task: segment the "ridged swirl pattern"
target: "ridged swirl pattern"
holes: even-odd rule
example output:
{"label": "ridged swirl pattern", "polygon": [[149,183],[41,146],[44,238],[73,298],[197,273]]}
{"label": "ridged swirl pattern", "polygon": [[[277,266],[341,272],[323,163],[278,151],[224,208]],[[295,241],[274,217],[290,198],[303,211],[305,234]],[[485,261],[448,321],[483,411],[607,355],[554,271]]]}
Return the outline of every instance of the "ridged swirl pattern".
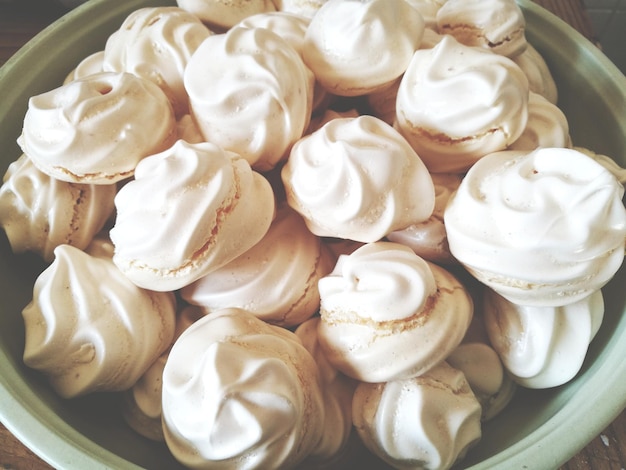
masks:
{"label": "ridged swirl pattern", "polygon": [[156,293],[138,288],[125,277],[108,258],[93,257],[74,247],[62,245],[55,249],[55,260],[36,280],[31,303],[23,310],[26,340],[23,358],[26,365],[40,371],[47,376],[56,392],[63,397],[68,398],[100,391],[121,391],[131,387],[170,344],[174,334],[176,302],[172,293]]}

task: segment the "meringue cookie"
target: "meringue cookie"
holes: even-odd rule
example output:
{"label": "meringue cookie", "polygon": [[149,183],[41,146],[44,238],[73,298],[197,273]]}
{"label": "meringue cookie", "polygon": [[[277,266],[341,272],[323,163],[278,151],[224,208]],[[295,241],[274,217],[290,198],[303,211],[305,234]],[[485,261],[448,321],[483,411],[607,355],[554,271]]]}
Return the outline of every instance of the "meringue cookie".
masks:
{"label": "meringue cookie", "polygon": [[180,140],[174,146],[163,152],[144,159],[137,167],[135,178],[120,189],[115,199],[117,215],[114,227],[109,232],[115,247],[114,262],[131,280],[141,287],[159,291],[166,291],[179,289],[231,261],[260,241],[269,228],[274,214],[274,198],[271,187],[265,178],[251,169],[247,161],[210,143],[191,144]]}
{"label": "meringue cookie", "polygon": [[399,86],[396,107],[397,127],[417,152],[432,173],[463,173],[484,154],[504,149],[518,138],[526,126],[528,115],[528,80],[519,67],[508,58],[482,49],[463,45],[447,34],[433,49],[417,50]]}
{"label": "meringue cookie", "polygon": [[597,290],[585,298],[564,306],[548,307],[525,306],[513,304],[488,288],[485,292],[484,312],[486,328],[494,348],[500,356],[504,365],[517,383],[525,387],[539,389],[554,387],[566,383],[576,376],[582,366],[590,343],[600,327],[604,313],[604,303],[601,290]]}
{"label": "meringue cookie", "polygon": [[293,147],[281,174],[289,205],[303,216],[309,229],[316,235],[350,239],[355,241],[370,242],[376,241],[393,231],[427,219],[432,214],[435,198],[432,180],[422,161],[398,132],[381,120],[371,116],[364,115],[356,118],[334,119],[315,132],[299,140]]}
{"label": "meringue cookie", "polygon": [[557,86],[550,70],[543,57],[535,47],[528,43],[525,51],[513,58],[514,62],[520,67],[527,77],[530,91],[540,94],[553,104],[557,104],[558,98],[558,91]]}
{"label": "meringue cookie", "polygon": [[514,0],[447,0],[437,12],[437,29],[440,34],[449,34],[453,36],[460,42],[469,46],[481,47],[496,53],[510,57],[514,57],[520,54],[526,49],[527,45],[525,34],[525,19],[521,9]]}
{"label": "meringue cookie", "polygon": [[[164,441],[162,422],[162,375],[169,353],[169,349],[159,356],[156,360],[129,390],[125,391],[122,403],[122,415],[126,423],[139,434],[154,441]],[[176,319],[174,341],[193,323],[205,315],[202,310],[194,306],[187,306],[178,313]]]}
{"label": "meringue cookie", "polygon": [[129,73],[102,72],[74,81],[55,89],[30,98],[23,125],[23,130],[18,142],[22,149],[39,169],[54,178],[70,182],[98,184],[112,184],[133,175],[136,164],[145,157],[169,147],[176,137],[176,124],[171,104],[161,89],[153,83]]}
{"label": "meringue cookie", "polygon": [[488,344],[480,342],[462,342],[446,359],[447,363],[463,373],[477,399],[481,405],[481,421],[488,421],[501,412],[512,399],[516,388],[515,383],[506,372],[497,352]]}
{"label": "meringue cookie", "polygon": [[237,258],[218,269],[213,271],[187,286],[182,288],[181,293],[182,298],[191,304],[201,307],[208,313],[225,308],[234,307],[245,309],[266,322],[285,327],[297,325],[308,319],[318,311],[320,301],[317,286],[318,280],[332,270],[334,260],[331,254],[316,236],[309,232],[302,217],[285,204],[278,206],[276,217],[265,236],[255,245]]}
{"label": "meringue cookie", "polygon": [[104,50],[100,50],[87,56],[81,60],[78,64],[65,78],[63,84],[67,84],[75,80],[84,78],[90,75],[103,72]]}
{"label": "meringue cookie", "polygon": [[159,86],[169,98],[177,116],[185,114],[188,110],[188,96],[183,84],[183,76],[184,70],[192,54],[203,41],[213,33],[194,15],[180,8],[174,7],[146,7],[135,10],[126,17],[119,28],[108,37],[104,50],[103,70],[114,72],[129,72],[153,82]]}
{"label": "meringue cookie", "polygon": [[93,257],[70,245],[61,245],[55,249],[55,260],[40,275],[35,282],[32,301],[23,309],[26,337],[23,359],[26,365],[45,374],[60,397],[69,398],[100,391],[122,391],[131,387],[170,344],[174,333],[176,303],[172,293],[158,293],[138,288],[121,273],[110,260],[100,257]]}
{"label": "meringue cookie", "polygon": [[526,150],[530,151],[542,147],[568,148],[572,146],[572,142],[569,132],[569,123],[563,111],[544,97],[534,92],[530,92],[528,104],[528,119],[526,127],[518,139],[508,147],[511,150]]}
{"label": "meringue cookie", "polygon": [[425,27],[429,29],[437,29],[437,13],[441,7],[445,4],[447,0],[405,0],[406,2],[418,11],[421,15],[424,21]]}
{"label": "meringue cookie", "polygon": [[564,305],[584,298],[608,282],[623,262],[626,231],[626,211],[621,199],[625,189],[611,173],[592,159],[577,150],[547,148],[534,151],[505,151],[488,155],[475,164],[465,177],[456,193],[451,196],[444,217],[451,253],[480,281],[511,301],[523,305],[548,307]]}
{"label": "meringue cookie", "polygon": [[325,420],[323,435],[320,441],[308,457],[308,462],[316,462],[320,464],[328,464],[340,458],[346,450],[352,429],[352,399],[357,383],[337,370],[328,360],[320,345],[318,335],[318,326],[321,318],[317,316],[304,321],[295,331],[296,335],[315,360],[320,372]]}
{"label": "meringue cookie", "polygon": [[390,241],[403,244],[409,247],[418,255],[429,261],[446,264],[452,264],[456,262],[449,249],[444,221],[444,211],[451,194],[457,189],[461,182],[463,176],[458,174],[435,173],[431,175],[435,189],[435,207],[430,218],[425,221],[411,225],[404,229],[392,232],[385,237]]}
{"label": "meringue cookie", "polygon": [[302,136],[309,122],[313,101],[314,77],[304,64],[298,52],[283,38],[264,28],[249,28],[237,26],[225,33],[207,38],[190,59],[184,74],[184,84],[189,96],[191,113],[206,140],[244,156],[257,171],[268,171],[285,158],[292,144]]}
{"label": "meringue cookie", "polygon": [[412,468],[445,470],[463,459],[471,447],[481,439],[480,405],[463,374],[443,361],[423,375],[409,379],[374,384],[362,383],[357,386],[353,400],[353,421],[359,436],[370,451],[395,468]]}
{"label": "meringue cookie", "polygon": [[189,468],[241,469],[264,468],[293,468],[312,451],[321,439],[324,425],[324,410],[317,366],[310,353],[304,348],[296,335],[288,330],[267,324],[246,311],[235,309],[226,309],[200,318],[183,332],[173,345],[163,372],[163,393],[162,406],[164,433],[167,445],[176,459]]}
{"label": "meringue cookie", "polygon": [[405,71],[415,50],[419,47],[424,28],[424,22],[419,12],[403,0],[328,0],[312,18],[305,37],[304,61],[314,73],[318,81],[331,93],[342,96],[357,96],[370,93],[393,82]]}
{"label": "meringue cookie", "polygon": [[236,26],[250,29],[259,28],[263,28],[273,32],[284,39],[301,55],[304,49],[305,35],[310,22],[310,18],[282,11],[275,12],[261,13],[247,17],[238,23]]}
{"label": "meringue cookie", "polygon": [[321,321],[319,325],[319,341],[331,364],[348,376],[366,382],[380,382],[414,377],[425,372],[441,361],[459,345],[464,336],[472,318],[473,306],[471,298],[462,284],[446,270],[419,257],[407,246],[389,242],[378,242],[365,245],[348,256],[341,256],[333,272],[319,281]]}
{"label": "meringue cookie", "polygon": [[329,0],[280,0],[278,3],[278,10],[301,16],[311,19],[316,14],[323,4],[324,4]]}
{"label": "meringue cookie", "polygon": [[18,253],[29,251],[36,253],[49,263],[54,258],[53,249],[62,244],[68,244],[83,250],[104,226],[114,209],[113,201],[116,193],[115,185],[93,185],[70,183],[52,178],[38,170],[27,156],[24,154],[11,164],[3,178],[3,184],[0,188],[0,225],[5,231],[13,252]]}
{"label": "meringue cookie", "polygon": [[222,29],[227,29],[232,27],[247,17],[257,14],[276,11],[275,1],[271,0],[231,0],[227,1],[221,0],[177,0],[177,5],[181,8],[186,10],[196,16],[202,21],[210,26]]}
{"label": "meringue cookie", "polygon": [[589,149],[583,147],[575,146],[574,149],[586,155],[594,160],[600,164],[613,174],[616,178],[622,185],[626,184],[626,169],[617,164],[615,160],[608,156],[603,154],[598,153]]}

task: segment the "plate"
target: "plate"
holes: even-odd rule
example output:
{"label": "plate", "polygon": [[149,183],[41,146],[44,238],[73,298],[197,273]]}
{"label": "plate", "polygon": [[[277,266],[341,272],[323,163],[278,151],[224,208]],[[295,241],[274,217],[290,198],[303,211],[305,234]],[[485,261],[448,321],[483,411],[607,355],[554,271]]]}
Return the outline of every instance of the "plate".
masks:
{"label": "plate", "polygon": [[[35,255],[13,255],[3,230],[0,237],[0,419],[11,432],[55,468],[74,469],[136,468],[169,469],[180,468],[163,444],[154,443],[134,433],[124,422],[118,410],[120,399],[119,394],[98,394],[66,401],[55,394],[42,376],[23,365],[24,329],[20,310],[31,300],[33,282],[44,266]],[[570,458],[612,422],[626,405],[626,293],[626,269],[622,269],[604,289],[606,312],[601,329],[591,344],[584,366],[576,378],[564,386],[546,390],[519,390],[513,402],[503,413],[484,425],[482,442],[470,452],[461,465],[475,469],[555,468]],[[528,0],[518,0],[526,15],[528,39],[544,56],[559,87],[559,105],[568,117],[573,143],[613,157],[621,166],[626,166],[626,78],[595,46],[560,19]],[[26,110],[28,97],[55,88],[82,58],[103,48],[107,38],[131,11],[144,6],[174,5],[167,1],[133,0],[122,2],[110,0],[91,0],[72,11],[35,37],[0,69],[0,150],[0,170],[3,175],[9,164],[21,154],[16,142]]]}

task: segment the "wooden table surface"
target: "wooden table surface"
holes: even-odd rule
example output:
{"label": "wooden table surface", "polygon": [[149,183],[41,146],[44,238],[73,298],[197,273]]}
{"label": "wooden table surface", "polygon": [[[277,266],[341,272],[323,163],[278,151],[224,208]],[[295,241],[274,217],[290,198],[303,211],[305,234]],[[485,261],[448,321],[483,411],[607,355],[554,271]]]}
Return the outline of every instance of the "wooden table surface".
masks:
{"label": "wooden table surface", "polygon": [[[65,13],[65,9],[50,0],[0,0],[0,65],[7,61],[20,47],[42,29]],[[622,470],[626,468],[626,411],[623,411],[612,424],[611,424],[573,458],[561,467],[561,470]],[[17,440],[5,427],[0,424],[0,470],[16,469],[21,470],[31,469],[36,470],[51,468]],[[581,0],[534,0],[539,4],[562,18],[590,39],[595,40],[593,32]]]}

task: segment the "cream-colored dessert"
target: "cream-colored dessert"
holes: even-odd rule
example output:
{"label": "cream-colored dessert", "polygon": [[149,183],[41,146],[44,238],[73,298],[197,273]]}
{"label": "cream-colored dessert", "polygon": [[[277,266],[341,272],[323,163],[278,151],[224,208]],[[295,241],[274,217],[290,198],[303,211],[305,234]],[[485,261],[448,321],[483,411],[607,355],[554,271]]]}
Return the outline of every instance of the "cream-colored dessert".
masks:
{"label": "cream-colored dessert", "polygon": [[190,114],[186,114],[177,119],[177,132],[178,140],[183,140],[189,143],[194,144],[198,143],[205,142],[204,136],[201,133],[193,119]]}
{"label": "cream-colored dessert", "polygon": [[308,231],[302,217],[285,204],[278,206],[276,217],[265,236],[251,248],[237,258],[218,269],[209,273],[181,290],[182,298],[192,304],[201,307],[208,313],[225,308],[236,307],[247,310],[266,322],[285,327],[295,326],[308,319],[318,311],[320,301],[317,286],[318,280],[329,273],[334,265],[334,258],[318,238]]}
{"label": "cream-colored dessert", "polygon": [[173,293],[159,293],[141,289],[128,280],[108,258],[93,257],[78,249],[68,245],[61,245],[54,250],[55,260],[39,276],[35,282],[32,301],[24,308],[25,342],[23,358],[26,365],[43,373],[60,396],[69,398],[94,392],[126,390],[132,386],[171,343],[174,333],[176,303]]}
{"label": "cream-colored dessert", "polygon": [[313,101],[314,79],[298,52],[284,39],[266,28],[234,27],[224,34],[214,35],[206,39],[193,55],[185,69],[184,84],[189,96],[191,113],[206,140],[244,156],[257,171],[268,171],[286,157],[292,144],[302,136],[309,122]]}
{"label": "cream-colored dessert", "polygon": [[609,281],[623,263],[626,232],[626,211],[622,202],[624,188],[609,171],[586,155],[573,149],[546,148],[533,151],[512,151],[498,152],[484,157],[471,168],[456,193],[451,196],[444,217],[451,252],[477,279],[514,303],[541,307],[565,305],[586,297]]}
{"label": "cream-colored dessert", "polygon": [[590,343],[601,325],[604,314],[604,303],[601,289],[597,290],[582,299],[564,306],[546,307],[515,305],[491,290],[485,290],[484,313],[485,323],[491,342],[509,373],[517,383],[525,387],[539,389],[554,387],[566,383],[576,376],[583,364]]}
{"label": "cream-colored dessert", "polygon": [[534,92],[530,92],[528,106],[528,119],[526,127],[518,139],[508,147],[511,150],[534,150],[541,147],[545,147],[568,148],[572,146],[571,138],[569,132],[569,123],[563,111],[544,97]]}
{"label": "cream-colored dessert", "polygon": [[377,242],[364,245],[348,256],[340,256],[334,271],[319,281],[320,307],[319,340],[329,362],[346,375],[364,382],[379,382],[410,378],[424,373],[441,361],[459,345],[465,334],[472,318],[473,308],[472,300],[465,288],[450,272],[419,257],[409,247],[391,242]]}
{"label": "cream-colored dessert", "polygon": [[452,35],[460,42],[469,46],[481,47],[496,53],[510,57],[514,57],[524,52],[527,46],[525,31],[526,22],[522,11],[515,0],[447,0],[436,13],[437,29],[439,33]]}
{"label": "cream-colored dessert", "polygon": [[485,154],[504,149],[518,138],[526,126],[528,115],[528,80],[519,67],[508,58],[482,49],[461,44],[451,36],[445,35],[434,48],[417,50],[399,86],[397,98],[397,127],[410,143],[432,173],[462,173]]}
{"label": "cream-colored dessert", "polygon": [[316,14],[323,4],[329,0],[278,0],[278,10],[305,17],[310,19]]}
{"label": "cream-colored dessert", "polygon": [[356,118],[333,119],[318,130],[300,139],[293,147],[281,174],[289,205],[303,216],[309,229],[316,235],[341,238],[364,242],[371,242],[379,240],[389,233],[427,219],[432,213],[435,198],[432,180],[422,161],[397,131],[383,121],[371,116],[364,115]]}
{"label": "cream-colored dessert", "polygon": [[299,325],[295,332],[305,348],[309,351],[315,360],[320,372],[321,388],[324,406],[325,423],[322,438],[310,454],[307,460],[311,465],[314,461],[323,468],[340,458],[346,450],[352,431],[352,399],[357,382],[349,378],[340,372],[328,361],[323,350],[320,345],[318,335],[318,327],[320,319],[317,315]]}
{"label": "cream-colored dessert", "polygon": [[550,70],[543,57],[535,47],[528,43],[526,50],[522,53],[513,58],[514,62],[519,66],[528,78],[530,91],[540,94],[553,104],[557,104],[558,96],[558,90],[554,79]]}
{"label": "cream-colored dessert", "polygon": [[357,96],[367,94],[390,84],[404,73],[414,52],[419,46],[424,28],[424,21],[419,12],[403,0],[330,0],[324,4],[312,18],[305,37],[304,60],[322,86],[335,95],[346,96]]}
{"label": "cream-colored dessert", "polygon": [[213,33],[196,16],[178,7],[145,7],[134,11],[125,18],[120,27],[108,37],[104,50],[103,70],[115,72],[129,72],[155,83],[161,88],[171,101],[176,116],[180,116],[188,112],[188,96],[183,84],[183,73],[191,56],[202,42]]}
{"label": "cream-colored dessert", "polygon": [[462,342],[446,359],[447,363],[463,373],[477,399],[481,405],[481,421],[488,421],[497,415],[506,407],[513,397],[516,389],[515,383],[506,372],[498,353],[488,344],[481,342]]}
{"label": "cream-colored dessert", "polygon": [[[154,441],[164,441],[162,422],[162,375],[169,353],[169,349],[159,356],[156,360],[137,381],[132,387],[125,392],[122,404],[122,415],[126,423],[139,434]],[[193,323],[206,314],[196,306],[186,306],[176,315],[176,322],[174,340]]]}
{"label": "cream-colored dessert", "polygon": [[176,459],[189,468],[233,469],[238,468],[292,468],[307,457],[320,441],[324,427],[324,409],[318,368],[313,358],[294,333],[286,329],[267,324],[250,313],[239,309],[226,309],[203,317],[187,328],[175,342],[171,350],[163,372],[162,412],[165,439],[168,447]]}
{"label": "cream-colored dessert", "polygon": [[109,232],[115,247],[114,263],[138,286],[159,291],[166,291],[179,289],[231,261],[260,241],[267,231],[274,216],[274,197],[271,187],[265,178],[251,169],[247,161],[210,143],[190,144],[181,140],[164,152],[145,158],[137,167],[135,178],[120,189],[115,199],[117,215],[114,227]]}
{"label": "cream-colored dessert", "polygon": [[275,0],[177,0],[177,5],[181,8],[191,13],[210,26],[220,29],[227,29],[249,16],[261,13],[276,11]]}
{"label": "cream-colored dessert", "polygon": [[366,95],[367,104],[373,115],[391,125],[393,125],[396,119],[396,106],[397,94],[402,76],[395,80],[395,81],[383,88],[375,91]]}
{"label": "cream-colored dessert", "polygon": [[421,376],[384,383],[362,383],[357,386],[353,401],[353,422],[358,435],[369,450],[394,468],[446,470],[462,460],[470,448],[481,439],[481,407],[463,374],[446,363],[442,362]]}
{"label": "cream-colored dessert", "polygon": [[77,65],[66,77],[63,83],[64,85],[75,80],[84,78],[90,75],[103,72],[104,50],[100,50],[87,56],[80,61]]}
{"label": "cream-colored dessert", "polygon": [[243,27],[251,29],[258,28],[263,28],[273,32],[284,39],[301,55],[305,46],[305,34],[310,22],[310,18],[296,14],[290,13],[283,11],[263,13],[250,16],[237,23],[236,27]]}
{"label": "cream-colored dessert", "polygon": [[447,237],[444,221],[444,210],[451,195],[461,183],[462,175],[457,174],[433,173],[432,178],[435,189],[435,205],[432,216],[425,221],[411,225],[404,229],[392,232],[385,237],[390,241],[400,243],[409,247],[418,255],[429,261],[446,264],[456,263],[455,259],[451,254],[448,246]]}
{"label": "cream-colored dessert", "polygon": [[161,89],[153,83],[129,73],[104,72],[91,75],[30,98],[23,125],[23,130],[18,142],[22,149],[39,169],[54,178],[70,182],[90,184],[112,184],[132,176],[137,163],[150,154],[158,152],[172,145],[176,136],[176,122],[171,104]]}
{"label": "cream-colored dessert", "polygon": [[24,153],[23,155],[11,164],[5,173],[0,191],[0,225],[5,231],[13,253],[20,253],[30,251],[36,253],[49,263],[54,258],[53,249],[62,244],[68,244],[83,250],[103,227],[113,212],[116,189],[114,185],[94,185],[70,183],[52,178],[38,169]]}
{"label": "cream-colored dessert", "polygon": [[441,7],[445,4],[447,0],[404,0],[419,12],[423,19],[426,28],[433,30],[437,30],[437,13]]}
{"label": "cream-colored dessert", "polygon": [[584,147],[575,146],[574,149],[586,155],[594,160],[600,164],[613,174],[620,183],[626,184],[626,169],[617,164],[615,160],[608,156],[594,151]]}

